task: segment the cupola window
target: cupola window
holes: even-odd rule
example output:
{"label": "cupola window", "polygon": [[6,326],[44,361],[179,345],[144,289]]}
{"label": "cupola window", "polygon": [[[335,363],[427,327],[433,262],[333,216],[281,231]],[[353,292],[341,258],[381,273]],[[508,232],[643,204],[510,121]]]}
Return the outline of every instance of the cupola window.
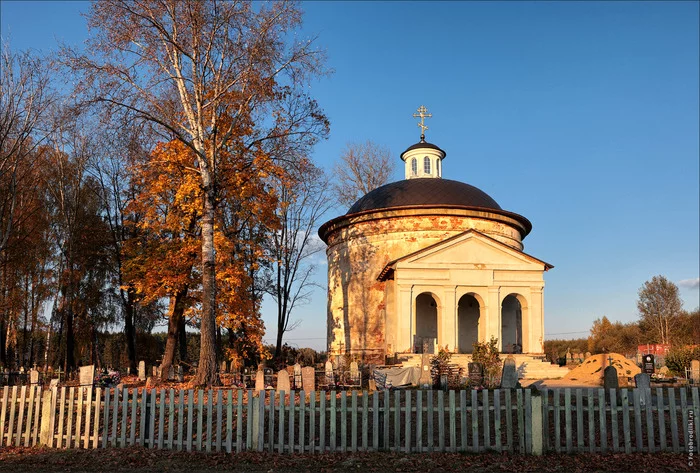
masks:
{"label": "cupola window", "polygon": [[411,161],[411,169],[412,175],[416,175],[417,173],[417,162],[416,158],[413,158]]}
{"label": "cupola window", "polygon": [[424,174],[430,174],[431,172],[431,165],[430,158],[427,156],[425,156],[424,159]]}

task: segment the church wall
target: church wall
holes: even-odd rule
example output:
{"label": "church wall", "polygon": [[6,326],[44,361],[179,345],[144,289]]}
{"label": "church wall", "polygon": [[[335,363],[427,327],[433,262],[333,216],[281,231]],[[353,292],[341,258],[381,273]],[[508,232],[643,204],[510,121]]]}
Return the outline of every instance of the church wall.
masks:
{"label": "church wall", "polygon": [[[410,215],[416,211],[408,209],[402,216],[401,211],[376,212],[380,218],[355,219],[347,225],[340,224],[328,234],[328,349],[331,354],[352,353],[372,361],[383,361],[385,354],[411,349],[405,345],[410,336],[410,327],[404,327],[394,314],[413,310],[409,301],[419,293],[412,293],[411,288],[399,288],[391,281],[380,282],[376,279],[387,263],[470,229],[475,229],[519,250],[522,246],[519,228],[483,218],[453,214],[443,215]],[[448,333],[455,339],[456,319],[451,317],[441,317],[438,331]],[[437,294],[446,313],[457,313],[454,290],[445,301],[446,294]],[[480,325],[480,332],[489,333],[489,327]],[[453,348],[456,340],[447,342]]]}

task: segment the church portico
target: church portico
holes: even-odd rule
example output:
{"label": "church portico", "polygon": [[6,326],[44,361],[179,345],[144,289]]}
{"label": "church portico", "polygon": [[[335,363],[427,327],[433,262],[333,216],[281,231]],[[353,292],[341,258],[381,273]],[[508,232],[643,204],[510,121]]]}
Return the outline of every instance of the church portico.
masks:
{"label": "church portico", "polygon": [[[498,338],[501,350],[514,352],[541,353],[543,334],[543,273],[552,266],[523,252],[522,239],[531,231],[531,224],[525,217],[504,210],[489,196],[474,186],[442,178],[442,161],[447,153],[424,140],[410,147],[402,155],[406,168],[406,180],[385,185],[370,192],[355,203],[346,214],[324,224],[318,233],[328,245],[328,349],[331,354],[354,353],[366,358],[397,353],[431,352],[440,346],[459,353],[472,353],[475,341],[487,342],[491,337]],[[427,117],[424,109],[418,116]]]}

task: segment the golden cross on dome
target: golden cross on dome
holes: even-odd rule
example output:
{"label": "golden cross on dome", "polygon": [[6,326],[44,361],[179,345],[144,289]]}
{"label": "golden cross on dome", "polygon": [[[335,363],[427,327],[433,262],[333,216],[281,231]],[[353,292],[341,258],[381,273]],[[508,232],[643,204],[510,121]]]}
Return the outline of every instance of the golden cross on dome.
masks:
{"label": "golden cross on dome", "polygon": [[417,110],[418,113],[413,113],[413,117],[422,119],[418,125],[421,129],[421,141],[425,141],[425,132],[428,128],[424,123],[424,118],[432,118],[432,114],[427,113],[427,109],[425,106],[421,105]]}

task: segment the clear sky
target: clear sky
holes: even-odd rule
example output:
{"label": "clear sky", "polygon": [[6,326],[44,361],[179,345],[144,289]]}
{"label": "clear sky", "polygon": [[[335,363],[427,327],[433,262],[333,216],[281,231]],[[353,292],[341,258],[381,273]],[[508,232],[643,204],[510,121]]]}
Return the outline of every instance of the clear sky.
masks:
{"label": "clear sky", "polygon": [[[428,122],[427,140],[447,151],[442,176],[475,185],[489,194],[504,208],[530,218],[534,229],[525,241],[525,251],[556,266],[545,275],[545,331],[547,339],[586,336],[594,319],[604,316],[625,322],[636,320],[637,290],[657,273],[679,284],[686,310],[700,306],[698,284],[700,259],[699,38],[699,2],[544,2],[305,2],[306,16],[301,38],[315,36],[318,45],[326,49],[333,74],[314,83],[312,92],[331,119],[331,138],[315,147],[314,159],[329,170],[347,142],[370,139],[388,147],[397,158],[396,181],[404,176],[399,154],[419,139],[419,129],[411,114],[422,104],[434,115]],[[76,46],[88,36],[85,22],[78,12],[87,10],[87,2],[1,2],[1,37],[10,37],[13,49],[53,50],[58,38]],[[318,289],[311,304],[298,309],[301,326],[287,336],[291,345],[325,347],[326,291]],[[274,306],[267,302],[263,314],[269,331],[265,339],[274,340]],[[319,268],[318,281],[325,285],[325,266]],[[328,219],[346,211],[338,208]]]}

